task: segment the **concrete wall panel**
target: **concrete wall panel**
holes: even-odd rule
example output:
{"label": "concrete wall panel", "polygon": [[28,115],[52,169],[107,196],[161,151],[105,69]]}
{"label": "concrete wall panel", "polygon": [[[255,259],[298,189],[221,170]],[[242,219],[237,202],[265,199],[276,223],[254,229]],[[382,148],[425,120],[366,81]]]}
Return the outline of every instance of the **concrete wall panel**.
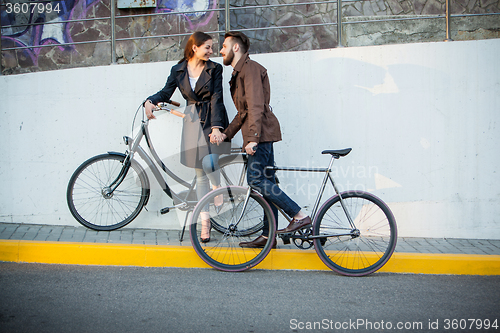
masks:
{"label": "concrete wall panel", "polygon": [[[497,58],[500,48],[500,39],[478,41],[429,43],[346,48],[256,55],[251,57],[268,69],[271,82],[273,108],[281,123],[284,140],[275,145],[277,165],[325,167],[329,160],[321,150],[353,147],[351,154],[335,163],[333,171],[341,189],[369,190],[389,203],[396,216],[401,237],[500,238],[500,208],[498,163],[500,86],[500,65]],[[4,139],[0,152],[0,220],[7,222],[77,225],[66,205],[66,187],[73,170],[87,158],[109,150],[125,151],[120,137],[130,134],[134,113],[142,100],[162,87],[174,61],[71,69],[0,77],[0,129]],[[173,116],[163,115],[150,124],[154,142],[161,157],[187,179],[195,173],[178,165],[179,142],[181,121]],[[172,202],[156,187],[147,208],[130,226],[149,228],[178,228],[185,214],[176,211],[160,217],[158,210]],[[283,188],[302,206],[310,210],[321,179],[317,174],[279,173]],[[226,102],[231,118],[236,113],[226,90],[232,69],[225,67]],[[177,92],[173,99],[183,100]]]}

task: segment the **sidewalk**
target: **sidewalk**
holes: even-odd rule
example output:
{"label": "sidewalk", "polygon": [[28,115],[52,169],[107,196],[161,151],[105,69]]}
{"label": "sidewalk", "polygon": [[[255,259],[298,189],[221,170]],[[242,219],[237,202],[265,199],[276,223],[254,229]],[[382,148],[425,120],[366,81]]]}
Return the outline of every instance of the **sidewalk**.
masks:
{"label": "sidewalk", "polygon": [[[180,230],[135,229],[125,228],[109,232],[98,232],[82,227],[4,223],[0,223],[0,260],[4,261],[112,265],[191,267],[208,267],[196,254],[191,246],[188,229],[184,235],[184,241],[180,243]],[[399,238],[394,255],[381,271],[404,273],[454,274],[500,275],[500,240],[448,239],[414,238]],[[299,250],[293,244],[285,245],[279,240],[278,247],[256,268],[273,269],[327,269],[317,256],[314,250]]]}

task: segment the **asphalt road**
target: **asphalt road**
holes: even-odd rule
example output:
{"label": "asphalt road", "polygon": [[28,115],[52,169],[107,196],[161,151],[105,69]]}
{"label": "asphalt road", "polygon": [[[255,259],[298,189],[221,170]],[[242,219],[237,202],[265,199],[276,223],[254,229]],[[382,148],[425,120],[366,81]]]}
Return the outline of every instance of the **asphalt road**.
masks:
{"label": "asphalt road", "polygon": [[241,273],[225,273],[209,269],[190,269],[78,266],[0,263],[0,332],[232,332],[373,332],[382,331],[405,332],[500,332],[500,277],[378,274],[362,278],[346,278],[330,272],[276,271],[253,270]]}

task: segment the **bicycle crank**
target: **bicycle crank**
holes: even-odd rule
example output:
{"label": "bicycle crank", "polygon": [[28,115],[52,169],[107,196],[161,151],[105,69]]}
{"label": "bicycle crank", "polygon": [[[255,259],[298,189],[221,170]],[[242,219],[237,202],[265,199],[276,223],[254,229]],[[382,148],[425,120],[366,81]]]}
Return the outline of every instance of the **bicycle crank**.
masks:
{"label": "bicycle crank", "polygon": [[312,235],[312,228],[308,227],[310,228],[306,228],[298,230],[293,233],[291,237],[295,246],[301,249],[308,249],[312,247],[313,245],[313,241],[309,239],[309,236]]}

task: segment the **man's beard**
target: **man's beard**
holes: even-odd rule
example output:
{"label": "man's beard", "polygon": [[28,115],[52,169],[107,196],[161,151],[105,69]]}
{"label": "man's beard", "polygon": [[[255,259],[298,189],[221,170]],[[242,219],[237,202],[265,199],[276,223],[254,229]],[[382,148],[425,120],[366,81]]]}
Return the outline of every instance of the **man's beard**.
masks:
{"label": "man's beard", "polygon": [[226,55],[226,57],[223,57],[223,64],[227,66],[231,65],[233,61],[234,57],[234,53],[233,50],[230,50]]}

